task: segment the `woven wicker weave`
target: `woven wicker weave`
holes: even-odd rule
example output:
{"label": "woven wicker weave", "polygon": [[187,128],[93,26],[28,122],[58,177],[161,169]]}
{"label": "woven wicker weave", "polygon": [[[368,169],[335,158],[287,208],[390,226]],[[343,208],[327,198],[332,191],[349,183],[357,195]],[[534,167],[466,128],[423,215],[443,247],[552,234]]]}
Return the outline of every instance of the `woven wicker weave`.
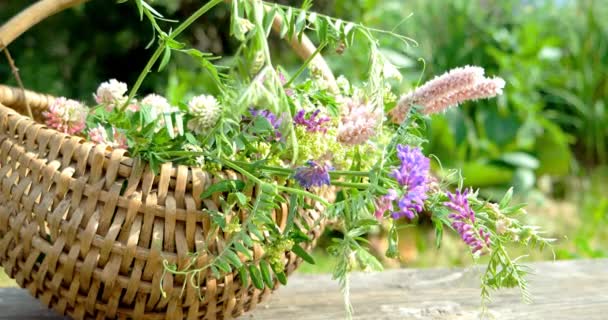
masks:
{"label": "woven wicker weave", "polygon": [[[217,195],[211,199],[199,200],[200,192],[223,175],[212,176],[198,168],[165,163],[156,177],[148,165],[125,156],[125,150],[109,150],[76,137],[52,130],[18,113],[23,110],[26,97],[36,116],[52,101],[52,97],[29,92],[24,95],[17,89],[0,85],[0,260],[7,273],[46,305],[74,318],[197,319],[223,319],[237,316],[254,307],[271,293],[271,289],[259,290],[250,285],[244,288],[237,274],[228,274],[216,280],[209,273],[203,280],[203,301],[190,285],[180,297],[183,279],[166,273],[163,283],[168,298],[161,297],[162,259],[184,268],[189,253],[201,248],[210,225],[209,216],[201,212],[201,208],[217,209]],[[320,235],[322,225],[317,224],[321,205],[311,203],[316,209],[300,210],[301,217],[312,226],[309,236],[314,239]],[[285,271],[290,274],[300,262],[294,253],[285,252]],[[278,224],[284,227],[288,209],[285,205],[274,214]],[[208,246],[216,252],[223,242],[220,238]],[[241,178],[228,170],[224,175],[232,179]],[[210,258],[201,256],[197,264],[204,265]],[[259,258],[263,252],[258,247],[253,258]]]}

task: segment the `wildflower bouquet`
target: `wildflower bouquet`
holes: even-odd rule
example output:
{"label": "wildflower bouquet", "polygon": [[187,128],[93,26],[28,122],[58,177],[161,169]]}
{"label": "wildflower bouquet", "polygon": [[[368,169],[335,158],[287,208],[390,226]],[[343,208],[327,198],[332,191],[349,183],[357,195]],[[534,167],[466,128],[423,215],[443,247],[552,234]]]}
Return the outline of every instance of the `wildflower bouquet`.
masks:
{"label": "wildflower bouquet", "polygon": [[[423,152],[424,140],[420,129],[427,117],[469,100],[495,97],[501,94],[506,82],[497,77],[487,77],[482,68],[469,66],[454,69],[397,98],[390,84],[401,81],[400,73],[379,50],[377,36],[391,36],[411,45],[413,39],[309,11],[311,1],[305,1],[301,8],[248,0],[231,0],[231,33],[241,44],[233,58],[223,59],[195,50],[175,38],[196,19],[224,0],[210,0],[191,17],[169,32],[160,27],[166,20],[144,0],[134,0],[141,17],[149,20],[158,36],[158,47],[129,93],[126,83],[112,80],[102,83],[94,94],[95,105],[89,108],[74,100],[58,98],[43,115],[48,126],[69,134],[82,136],[111,150],[124,149],[133,157],[145,160],[157,173],[163,163],[188,164],[222,178],[201,193],[200,198],[217,197],[220,206],[205,206],[195,214],[209,216],[211,225],[207,227],[221,232],[226,240],[219,248],[206,248],[190,254],[194,262],[200,256],[208,257],[206,265],[164,263],[164,273],[187,278],[183,286],[203,287],[196,279],[209,272],[216,278],[238,270],[238,282],[252,282],[259,290],[286,281],[284,259],[290,250],[309,263],[315,263],[303,247],[309,240],[305,224],[299,222],[297,208],[311,208],[311,199],[323,205],[318,225],[329,219],[342,235],[327,250],[337,260],[334,274],[348,298],[348,274],[352,269],[381,270],[383,265],[367,249],[365,234],[378,227],[387,227],[389,236],[388,257],[397,257],[398,224],[416,224],[420,218],[430,218],[435,228],[438,246],[445,229],[458,233],[474,257],[489,256],[488,265],[482,277],[482,298],[488,298],[490,289],[518,286],[527,299],[525,276],[527,269],[507,253],[506,245],[545,246],[551,240],[542,237],[537,228],[525,225],[518,218],[525,213],[523,205],[511,205],[511,191],[497,204],[484,201],[471,189],[452,190],[447,178],[433,175],[430,157]],[[174,54],[187,54],[198,60],[214,84],[208,90],[183,101],[169,101],[159,94],[137,95],[138,87],[154,66],[162,70]],[[341,75],[336,80],[319,54],[326,47],[364,46],[370,52],[368,80],[356,85]],[[279,36],[288,39],[297,46],[309,41],[305,34],[315,37],[320,46],[310,50],[303,64],[290,72],[272,63],[268,41],[273,27]],[[290,208],[284,225],[278,225],[274,212],[285,205]],[[225,171],[235,172],[237,178],[226,178]]]}

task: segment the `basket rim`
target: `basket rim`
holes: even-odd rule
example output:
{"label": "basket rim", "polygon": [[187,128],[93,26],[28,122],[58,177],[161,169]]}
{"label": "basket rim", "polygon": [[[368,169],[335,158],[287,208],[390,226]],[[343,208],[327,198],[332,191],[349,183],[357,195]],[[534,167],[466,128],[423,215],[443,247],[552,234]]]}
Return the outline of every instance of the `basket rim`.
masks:
{"label": "basket rim", "polygon": [[[48,94],[44,94],[29,90],[24,91],[19,88],[0,84],[0,108],[6,110],[0,110],[0,114],[6,114],[10,117],[17,117],[16,122],[25,122],[27,127],[37,126],[39,134],[43,134],[51,136],[57,135],[70,143],[75,147],[83,144],[91,146],[91,149],[102,151],[106,160],[118,160],[121,167],[117,169],[127,177],[140,160],[147,166],[149,166],[149,162],[142,159],[132,157],[126,149],[115,149],[105,144],[99,144],[89,141],[84,136],[72,135],[59,131],[25,115],[22,109],[29,103],[35,115],[39,115],[43,111],[57,98]],[[172,162],[163,162],[162,165],[171,164],[173,170],[184,167],[193,172],[198,171],[209,172],[197,166],[184,164],[179,164]],[[219,171],[231,175],[242,176],[229,169],[223,169]],[[116,159],[120,153],[120,160]],[[244,176],[240,180],[247,180]]]}

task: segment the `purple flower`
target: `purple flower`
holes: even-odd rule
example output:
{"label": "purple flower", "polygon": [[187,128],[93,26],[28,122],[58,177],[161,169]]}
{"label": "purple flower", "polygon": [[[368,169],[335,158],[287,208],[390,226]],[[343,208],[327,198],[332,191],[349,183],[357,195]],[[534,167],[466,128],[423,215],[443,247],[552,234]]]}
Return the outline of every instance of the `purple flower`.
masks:
{"label": "purple flower", "polygon": [[262,117],[266,119],[272,126],[275,130],[274,136],[274,140],[280,140],[282,136],[281,131],[280,133],[279,128],[282,122],[282,117],[278,117],[275,114],[268,110],[260,110],[252,108],[249,108],[249,111],[253,118],[260,117]]}
{"label": "purple flower", "polygon": [[430,168],[430,160],[424,156],[419,148],[401,145],[397,145],[397,156],[401,162],[400,167],[392,171],[391,177],[395,178],[400,185],[406,188],[403,195],[397,203],[399,210],[392,213],[394,219],[405,217],[413,219],[417,213],[421,212],[424,208],[424,202],[427,198],[428,184],[428,180]]}
{"label": "purple flower", "polygon": [[299,125],[305,126],[308,132],[319,132],[326,133],[327,128],[323,125],[331,120],[327,117],[319,117],[320,109],[316,109],[313,113],[309,115],[308,120],[305,116],[306,112],[307,111],[303,110],[298,111],[294,118],[294,122]]}
{"label": "purple flower", "polygon": [[307,189],[317,186],[328,185],[330,184],[330,180],[329,171],[334,169],[329,164],[321,165],[311,160],[307,161],[307,166],[298,167],[294,175],[294,179],[303,187]]}
{"label": "purple flower", "polygon": [[483,249],[485,248],[489,249],[490,245],[490,235],[481,228],[478,228],[475,223],[475,214],[470,206],[467,197],[469,192],[468,188],[462,192],[457,191],[453,194],[448,192],[447,195],[451,200],[443,204],[452,211],[448,216],[452,221],[452,226],[460,235],[463,241],[469,246],[470,246],[474,254],[478,252],[484,253]]}

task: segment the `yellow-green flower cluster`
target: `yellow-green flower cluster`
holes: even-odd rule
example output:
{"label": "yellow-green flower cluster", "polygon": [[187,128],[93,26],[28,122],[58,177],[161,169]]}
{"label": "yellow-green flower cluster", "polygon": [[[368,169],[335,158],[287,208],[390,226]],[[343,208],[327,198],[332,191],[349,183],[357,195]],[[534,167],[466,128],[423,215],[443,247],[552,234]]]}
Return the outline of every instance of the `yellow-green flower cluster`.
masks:
{"label": "yellow-green flower cluster", "polygon": [[298,163],[304,163],[309,160],[329,160],[335,168],[339,169],[348,168],[352,160],[351,158],[347,157],[347,147],[339,143],[337,139],[337,132],[336,128],[329,127],[326,133],[318,132],[308,132],[304,126],[296,126],[295,130],[299,145],[298,154]]}
{"label": "yellow-green flower cluster", "polygon": [[281,259],[285,256],[285,252],[290,251],[294,244],[293,240],[285,238],[281,238],[272,242],[269,246],[265,248],[265,253],[268,260],[267,260],[270,264],[274,270],[278,270],[282,271],[284,267],[284,263]]}

